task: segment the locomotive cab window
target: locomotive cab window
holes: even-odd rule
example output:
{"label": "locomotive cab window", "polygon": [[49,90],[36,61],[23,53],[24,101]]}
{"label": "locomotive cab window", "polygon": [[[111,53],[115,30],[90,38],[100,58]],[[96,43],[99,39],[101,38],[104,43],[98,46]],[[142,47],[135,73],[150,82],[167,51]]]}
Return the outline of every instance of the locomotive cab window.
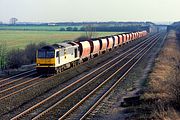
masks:
{"label": "locomotive cab window", "polygon": [[46,58],[54,58],[54,51],[47,51],[46,56]]}
{"label": "locomotive cab window", "polygon": [[78,52],[76,47],[75,52],[75,59],[77,56],[77,52]]}
{"label": "locomotive cab window", "polygon": [[38,53],[38,58],[53,58],[54,56],[54,51],[49,51],[39,50]]}
{"label": "locomotive cab window", "polygon": [[59,51],[56,52],[56,57],[59,57]]}
{"label": "locomotive cab window", "polygon": [[38,54],[38,58],[45,58],[45,51],[40,51],[39,49]]}

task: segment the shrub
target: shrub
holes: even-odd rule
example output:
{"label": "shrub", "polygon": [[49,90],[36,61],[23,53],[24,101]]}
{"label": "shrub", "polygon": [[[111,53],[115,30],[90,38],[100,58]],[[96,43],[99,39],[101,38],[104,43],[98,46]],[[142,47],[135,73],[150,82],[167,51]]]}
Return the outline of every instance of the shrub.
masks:
{"label": "shrub", "polygon": [[36,54],[36,50],[39,48],[41,48],[41,47],[46,45],[46,43],[42,42],[37,45],[33,43],[34,44],[29,44],[24,48],[26,49],[14,49],[9,51],[7,55],[7,60],[8,68],[16,68],[16,69],[22,66],[23,65],[27,64],[31,64],[35,63]]}

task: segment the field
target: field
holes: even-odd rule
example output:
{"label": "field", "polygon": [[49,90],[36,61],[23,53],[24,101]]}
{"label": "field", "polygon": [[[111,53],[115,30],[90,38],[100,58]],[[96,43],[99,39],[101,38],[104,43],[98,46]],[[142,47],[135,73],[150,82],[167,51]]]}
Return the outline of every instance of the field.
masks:
{"label": "field", "polygon": [[[51,44],[65,41],[66,40],[73,40],[81,36],[85,35],[85,32],[71,32],[53,31],[36,31],[12,30],[0,30],[0,43],[4,43],[3,42],[7,45],[8,49],[17,48],[23,48],[28,44],[32,43],[36,43],[45,42]],[[116,32],[96,32],[95,35],[95,37],[97,37],[101,36],[117,34]]]}

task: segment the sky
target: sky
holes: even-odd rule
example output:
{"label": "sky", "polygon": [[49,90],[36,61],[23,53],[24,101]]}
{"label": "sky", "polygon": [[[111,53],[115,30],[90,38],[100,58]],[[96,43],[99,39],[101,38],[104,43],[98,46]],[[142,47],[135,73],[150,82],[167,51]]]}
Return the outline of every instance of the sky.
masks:
{"label": "sky", "polygon": [[89,22],[122,21],[139,21],[144,22],[142,21],[162,22],[160,21],[167,22],[180,21],[180,0],[0,0],[0,21],[5,22],[9,22],[9,19],[13,17],[17,18],[19,22]]}

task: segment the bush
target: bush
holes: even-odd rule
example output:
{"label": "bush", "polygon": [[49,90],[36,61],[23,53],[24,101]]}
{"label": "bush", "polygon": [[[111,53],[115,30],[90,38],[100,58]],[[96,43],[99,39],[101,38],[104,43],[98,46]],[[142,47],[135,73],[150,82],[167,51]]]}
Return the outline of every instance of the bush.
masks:
{"label": "bush", "polygon": [[60,28],[60,31],[66,31],[65,28]]}
{"label": "bush", "polygon": [[85,27],[81,27],[80,30],[81,31],[85,31]]}
{"label": "bush", "polygon": [[76,42],[83,41],[90,40],[91,38],[85,36],[81,36],[75,39]]}
{"label": "bush", "polygon": [[46,45],[46,43],[42,42],[37,45],[33,43],[34,44],[28,44],[23,51],[23,49],[14,49],[8,52],[7,56],[7,60],[8,68],[16,68],[16,69],[22,66],[23,65],[27,64],[31,64],[35,63],[36,54],[36,50]]}
{"label": "bush", "polygon": [[75,27],[74,26],[73,31],[78,31],[78,29],[79,28]]}
{"label": "bush", "polygon": [[25,55],[24,52],[25,54],[24,50],[18,49],[14,49],[10,51],[9,50],[7,57],[7,63],[9,68],[16,68],[16,69],[20,67],[20,66],[24,64],[29,60],[27,60]]}
{"label": "bush", "polygon": [[67,26],[66,31],[72,31],[74,29],[72,27],[68,27]]}
{"label": "bush", "polygon": [[24,53],[28,61],[29,62],[26,62],[31,64],[35,62],[36,54],[37,47],[36,44],[32,43],[34,44],[30,44],[26,46]]}
{"label": "bush", "polygon": [[0,44],[0,68],[2,71],[6,68],[7,62],[6,64],[7,50],[7,45],[5,41],[2,41]]}

